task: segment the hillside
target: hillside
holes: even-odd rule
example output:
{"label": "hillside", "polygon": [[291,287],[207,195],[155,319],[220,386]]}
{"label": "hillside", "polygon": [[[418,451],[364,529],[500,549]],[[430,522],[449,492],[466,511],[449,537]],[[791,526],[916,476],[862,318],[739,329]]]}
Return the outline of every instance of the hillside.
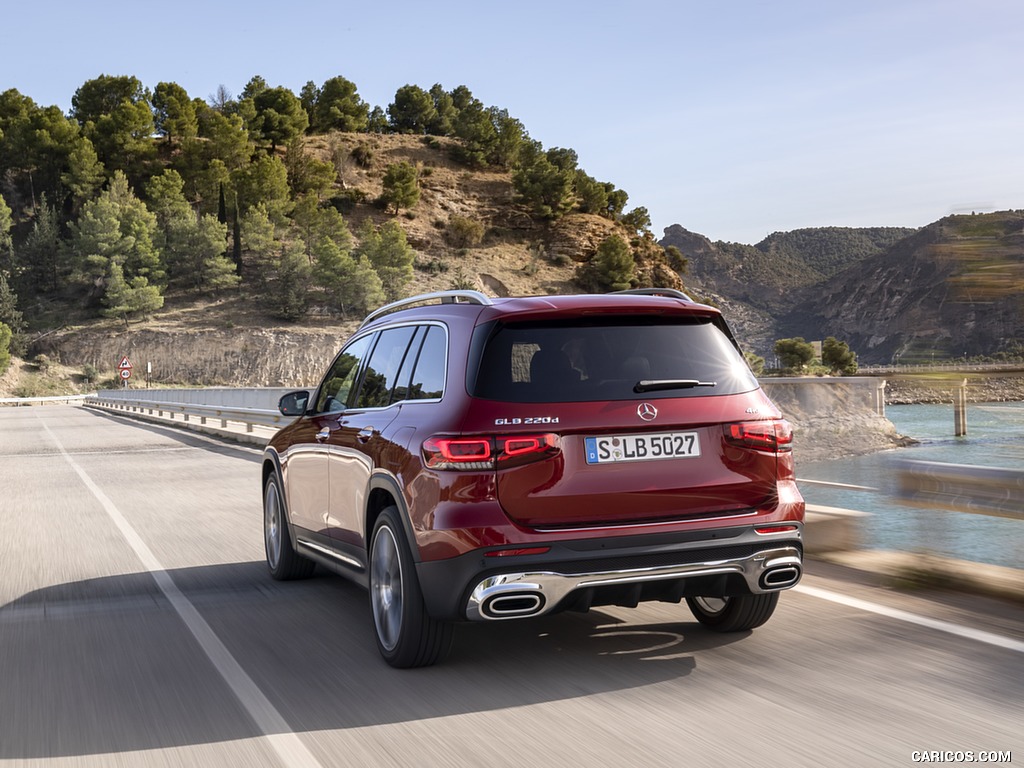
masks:
{"label": "hillside", "polygon": [[[731,325],[747,346],[761,355],[768,356],[775,340],[783,336],[777,321],[791,309],[794,288],[816,286],[842,269],[878,253],[916,231],[908,228],[853,228],[826,227],[774,233],[755,245],[710,240],[702,235],[688,231],[678,224],[666,228],[660,245],[676,247],[689,261],[685,278],[688,286],[698,294],[727,312]],[[806,338],[824,338],[813,330]]]}
{"label": "hillside", "polygon": [[850,228],[826,227],[774,233],[755,245],[712,241],[676,225],[666,228],[660,245],[677,247],[689,259],[688,280],[694,287],[726,296],[774,313],[788,308],[788,297],[793,288],[816,284],[868,257],[878,254],[916,230],[905,228]]}
{"label": "hillside", "polygon": [[779,333],[817,339],[831,334],[846,340],[864,362],[923,362],[953,358],[1020,356],[1024,351],[1024,210],[988,214],[949,216],[822,282],[795,292],[791,310],[779,318]]}
{"label": "hillside", "polygon": [[[333,202],[341,208],[349,230],[359,233],[367,219],[377,225],[390,221],[398,222],[415,254],[413,279],[405,289],[406,294],[470,287],[495,296],[581,292],[587,284],[587,267],[602,242],[613,234],[631,243],[638,285],[684,286],[649,232],[640,236],[619,222],[588,213],[568,213],[553,221],[539,220],[517,199],[510,171],[469,169],[451,158],[455,139],[389,134],[374,135],[337,133],[307,140],[306,150],[321,158],[333,153],[350,159],[342,164]],[[245,284],[199,297],[169,290],[163,308],[127,322],[91,317],[79,308],[64,309],[52,303],[36,316],[28,357],[43,354],[76,370],[91,365],[109,384],[122,354],[140,364],[153,363],[152,384],[229,384],[243,386],[307,385],[316,379],[342,339],[358,325],[360,314],[342,315],[317,305],[299,322],[283,322],[270,315],[260,292]],[[419,202],[397,216],[379,205],[386,167],[403,161],[419,169]],[[478,244],[454,244],[447,229],[454,216],[481,223],[483,235]],[[350,158],[358,145],[370,159],[358,164]],[[42,317],[59,318],[57,328],[38,323]],[[140,385],[140,368],[131,384]]]}
{"label": "hillside", "polygon": [[[497,296],[579,292],[592,287],[591,261],[601,243],[614,233],[630,243],[638,284],[681,287],[724,310],[743,347],[768,356],[775,339],[790,336],[819,339],[831,334],[848,342],[864,363],[921,360],[1020,352],[1024,250],[1024,214],[1018,212],[950,217],[919,231],[895,228],[824,228],[774,234],[754,246],[716,242],[674,224],[660,243],[617,220],[576,211],[550,221],[539,218],[518,198],[510,170],[470,168],[452,158],[459,141],[450,137],[337,133],[307,138],[305,150],[316,158],[342,157],[330,204],[342,211],[349,230],[359,232],[365,223],[398,222],[415,253],[414,274],[405,294],[462,287]],[[80,372],[87,367],[97,370],[101,382],[114,383],[115,363],[124,355],[153,365],[152,384],[268,386],[306,385],[314,381],[341,341],[358,324],[358,312],[347,316],[315,303],[300,322],[281,322],[268,311],[263,293],[244,284],[200,296],[168,289],[162,309],[129,320],[96,318],[84,305],[43,297],[22,307],[33,322],[27,358],[42,354],[65,367],[64,390],[75,391],[90,386]],[[404,161],[418,169],[419,201],[396,216],[379,203],[387,167]],[[0,382],[0,394],[54,394],[56,385],[44,381],[30,364],[22,364]],[[457,217],[481,224],[481,238],[468,245],[451,236],[450,223]],[[674,245],[689,262],[682,276],[663,249]]]}
{"label": "hillside", "polygon": [[710,241],[677,225],[666,229],[662,245],[677,247],[689,260],[688,285],[727,310],[738,333],[760,354],[769,356],[774,339],[799,336],[816,341],[831,335],[847,342],[863,363],[922,362],[970,357],[1019,357],[1024,351],[1024,211],[1009,211],[989,214],[950,216],[920,230],[893,228],[821,228],[774,234],[755,246]]}

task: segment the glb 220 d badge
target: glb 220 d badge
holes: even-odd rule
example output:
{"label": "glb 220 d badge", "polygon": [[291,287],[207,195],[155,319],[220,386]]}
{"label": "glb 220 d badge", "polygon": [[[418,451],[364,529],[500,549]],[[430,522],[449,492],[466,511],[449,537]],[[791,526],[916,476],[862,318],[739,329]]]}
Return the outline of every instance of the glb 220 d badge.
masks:
{"label": "glb 220 d badge", "polygon": [[559,417],[555,416],[540,416],[542,417],[508,418],[499,418],[495,420],[495,426],[531,425],[554,424],[559,424]]}

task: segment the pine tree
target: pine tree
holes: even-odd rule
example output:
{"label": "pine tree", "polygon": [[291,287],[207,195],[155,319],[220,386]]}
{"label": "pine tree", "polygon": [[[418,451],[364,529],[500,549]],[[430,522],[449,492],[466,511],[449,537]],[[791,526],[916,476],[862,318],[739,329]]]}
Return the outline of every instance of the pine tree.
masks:
{"label": "pine tree", "polygon": [[396,221],[387,221],[378,229],[374,228],[371,221],[367,220],[360,234],[361,242],[356,252],[357,256],[366,258],[380,277],[387,299],[394,300],[401,296],[405,287],[412,278],[415,253],[407,242],[405,232]]}
{"label": "pine tree", "polygon": [[414,207],[419,200],[420,195],[418,170],[407,162],[399,162],[388,166],[383,179],[383,190],[381,198],[389,206],[393,206],[396,216],[402,208],[408,209]]}
{"label": "pine tree", "polygon": [[613,235],[601,243],[594,257],[594,264],[598,281],[602,289],[613,291],[629,289],[635,276],[635,262],[631,251],[627,243],[619,236]]}

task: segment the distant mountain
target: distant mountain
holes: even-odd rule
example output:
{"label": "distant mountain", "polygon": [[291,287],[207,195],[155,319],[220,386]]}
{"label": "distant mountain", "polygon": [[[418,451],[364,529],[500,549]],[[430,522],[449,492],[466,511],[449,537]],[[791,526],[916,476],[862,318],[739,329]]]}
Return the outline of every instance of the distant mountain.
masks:
{"label": "distant mountain", "polygon": [[779,317],[778,331],[784,336],[801,335],[809,339],[832,335],[847,341],[863,362],[889,363],[898,358],[904,362],[963,357],[1018,355],[1024,352],[1024,210],[987,214],[949,216],[815,285],[797,290],[789,311]]}
{"label": "distant mountain", "polygon": [[817,284],[852,264],[879,253],[917,230],[905,228],[850,228],[826,227],[774,233],[755,245],[711,241],[704,236],[690,232],[678,225],[665,228],[661,246],[675,246],[690,260],[686,283],[698,289],[746,302],[777,315],[788,307],[788,298],[793,288]]}
{"label": "distant mountain", "polygon": [[760,354],[769,354],[774,339],[797,336],[816,341],[831,335],[848,342],[863,363],[939,359],[980,356],[1019,355],[1024,351],[1024,210],[986,214],[948,217],[920,230],[897,228],[820,228],[773,234],[755,246],[710,241],[677,225],[667,228],[661,245],[675,245],[689,260],[689,272],[684,278],[688,287],[725,308],[743,343]]}

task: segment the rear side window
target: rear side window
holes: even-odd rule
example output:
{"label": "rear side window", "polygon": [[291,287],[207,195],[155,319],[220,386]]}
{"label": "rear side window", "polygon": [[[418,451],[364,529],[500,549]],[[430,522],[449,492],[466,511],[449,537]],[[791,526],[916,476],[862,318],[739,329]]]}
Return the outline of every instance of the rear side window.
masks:
{"label": "rear side window", "polygon": [[[725,332],[706,317],[672,319],[644,317],[549,323],[499,324],[478,331],[489,334],[483,347],[473,393],[475,397],[512,402],[568,402],[710,396],[741,393],[758,388],[757,381]],[[640,381],[691,380],[713,382],[715,386],[683,387],[637,393],[634,389]]]}
{"label": "rear side window", "polygon": [[428,330],[418,357],[411,385],[409,390],[408,399],[440,399],[443,394],[447,359],[446,338],[445,330],[438,326],[430,326]]}

